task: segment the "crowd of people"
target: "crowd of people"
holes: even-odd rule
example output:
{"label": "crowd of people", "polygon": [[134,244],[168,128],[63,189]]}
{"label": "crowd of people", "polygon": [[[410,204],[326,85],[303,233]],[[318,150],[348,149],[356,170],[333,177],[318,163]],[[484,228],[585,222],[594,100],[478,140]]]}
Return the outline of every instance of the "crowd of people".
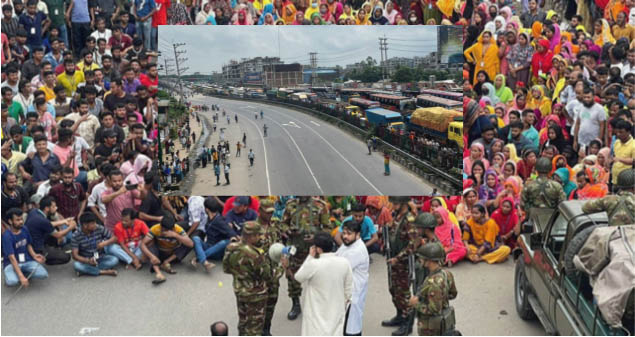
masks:
{"label": "crowd of people", "polygon": [[[529,0],[516,9],[510,2],[482,2],[469,13],[464,43],[464,143],[463,168],[465,205],[457,215],[462,221],[473,222],[473,207],[477,205],[480,211],[496,223],[503,238],[512,246],[519,229],[517,225],[541,196],[535,191],[542,189],[549,193],[562,194],[559,200],[580,200],[598,198],[619,192],[618,175],[632,168],[635,157],[634,123],[635,117],[635,20],[630,13],[635,9],[631,1],[615,0],[594,3],[594,10],[589,10],[585,1],[568,1],[566,12],[543,8],[544,2]],[[555,207],[547,204],[538,206]]]}
{"label": "crowd of people", "polygon": [[174,2],[168,10],[168,24],[201,25],[323,25],[327,24],[348,25],[419,25],[423,24],[434,25],[444,24],[451,25],[460,21],[460,14],[466,5],[465,1],[445,0],[390,0],[384,1],[372,0],[368,1],[358,0],[351,1],[329,0],[224,0],[194,1],[187,0],[183,2]]}

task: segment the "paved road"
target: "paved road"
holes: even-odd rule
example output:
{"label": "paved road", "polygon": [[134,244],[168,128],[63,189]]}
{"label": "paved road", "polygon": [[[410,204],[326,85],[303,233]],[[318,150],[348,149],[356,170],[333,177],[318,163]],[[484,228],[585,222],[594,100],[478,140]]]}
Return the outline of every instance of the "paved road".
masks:
{"label": "paved road", "polygon": [[[217,104],[231,116],[231,127],[234,123],[234,115],[238,113],[240,130],[247,133],[247,148],[252,147],[256,155],[256,159],[253,170],[247,175],[248,183],[243,182],[229,190],[224,189],[222,194],[315,195],[428,195],[432,192],[432,185],[393,162],[390,176],[384,176],[383,157],[377,152],[370,156],[364,143],[338,128],[309,115],[290,109],[253,102],[245,102],[214,98],[198,95],[189,100],[194,104]],[[220,113],[218,127],[228,126]],[[264,111],[264,121],[253,117],[262,110]],[[263,136],[263,123],[268,125],[268,137]],[[209,191],[214,191],[208,179],[203,183],[210,185]],[[232,180],[245,178],[233,174]],[[212,112],[200,114],[211,118]],[[193,191],[184,191],[186,195]],[[202,176],[196,180],[204,180]],[[246,155],[242,160],[247,161]]]}
{"label": "paved road", "polygon": [[[78,335],[82,328],[99,328],[98,335],[209,335],[209,325],[216,320],[223,320],[230,325],[230,334],[236,335],[237,314],[231,276],[223,273],[220,264],[208,274],[201,269],[195,270],[188,264],[175,265],[176,275],[168,275],[168,281],[160,286],[151,285],[152,276],[146,268],[141,271],[128,270],[118,267],[120,273],[118,277],[103,276],[95,278],[86,276],[76,277],[70,263],[64,266],[48,267],[50,279],[33,282],[30,288],[22,290],[8,305],[4,304],[16,289],[1,285],[2,303],[1,335]],[[519,319],[514,309],[513,292],[513,263],[509,261],[500,265],[474,265],[463,262],[452,268],[457,283],[458,297],[452,303],[456,309],[458,329],[465,335],[544,335],[544,331],[537,321],[526,322]],[[380,256],[373,254],[363,328],[364,335],[390,335],[392,329],[380,327],[380,321],[395,314],[388,291],[385,260]],[[281,282],[280,295],[271,329],[274,335],[298,335],[301,331],[301,316],[295,321],[288,321],[286,315],[292,303],[287,295],[287,281],[283,278]]]}

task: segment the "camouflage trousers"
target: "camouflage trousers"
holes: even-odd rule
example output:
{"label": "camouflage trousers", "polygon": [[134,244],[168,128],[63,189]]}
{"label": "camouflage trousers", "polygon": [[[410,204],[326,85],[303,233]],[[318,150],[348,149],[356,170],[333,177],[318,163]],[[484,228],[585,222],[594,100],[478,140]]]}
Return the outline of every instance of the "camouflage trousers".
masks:
{"label": "camouflage trousers", "polygon": [[268,289],[268,296],[266,304],[265,315],[265,319],[264,326],[270,326],[271,322],[278,299],[279,285],[279,280],[275,280],[267,285]]}
{"label": "camouflage trousers", "polygon": [[262,335],[265,319],[265,311],[267,303],[267,298],[257,301],[244,301],[237,297],[237,304],[239,320],[238,323],[238,332],[240,336],[258,336]]}
{"label": "camouflage trousers", "polygon": [[[308,255],[308,250],[304,251],[297,250],[296,255],[289,257],[289,270],[294,274],[299,270],[304,261]],[[288,294],[290,298],[300,297],[302,293],[302,289],[301,284],[294,279],[287,275],[288,285]]]}
{"label": "camouflage trousers", "polygon": [[418,325],[418,335],[421,336],[441,336],[442,334],[440,330],[436,329],[429,329],[423,326],[420,323],[420,322],[416,325]]}
{"label": "camouflage trousers", "polygon": [[402,312],[402,317],[406,318],[410,313],[412,309],[408,304],[411,294],[408,276],[408,265],[404,262],[398,262],[396,265],[392,266],[392,276],[391,274],[392,287],[390,291],[393,303],[397,309]]}

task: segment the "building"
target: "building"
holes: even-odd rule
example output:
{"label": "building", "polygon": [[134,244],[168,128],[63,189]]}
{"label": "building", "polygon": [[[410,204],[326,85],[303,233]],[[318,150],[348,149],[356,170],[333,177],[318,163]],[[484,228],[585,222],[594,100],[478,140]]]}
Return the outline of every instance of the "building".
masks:
{"label": "building", "polygon": [[269,65],[282,64],[282,63],[278,57],[255,57],[257,58],[248,59],[244,58],[239,61],[235,60],[231,60],[228,64],[222,66],[222,75],[226,82],[231,83],[241,83],[247,74],[261,73],[263,72],[265,66]]}
{"label": "building", "polygon": [[[329,83],[340,77],[340,72],[338,68],[334,67],[319,67],[314,71],[308,66],[304,66],[303,75],[303,83],[310,84]],[[311,81],[314,74],[315,82]]]}
{"label": "building", "polygon": [[293,87],[303,83],[303,79],[302,66],[297,63],[292,64],[282,64],[264,65],[263,68],[264,72],[262,78],[264,83],[267,88]]}

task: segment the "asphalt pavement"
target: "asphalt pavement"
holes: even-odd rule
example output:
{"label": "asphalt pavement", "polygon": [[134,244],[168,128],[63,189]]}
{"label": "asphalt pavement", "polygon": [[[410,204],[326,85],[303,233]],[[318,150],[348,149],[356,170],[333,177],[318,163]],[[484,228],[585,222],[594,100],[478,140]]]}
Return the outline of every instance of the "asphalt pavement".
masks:
{"label": "asphalt pavement", "polygon": [[[2,304],[1,335],[77,335],[95,328],[94,335],[208,335],[211,322],[222,320],[229,324],[231,336],[237,334],[237,317],[235,297],[232,290],[232,275],[222,273],[220,262],[208,275],[201,266],[197,271],[187,263],[175,264],[176,275],[167,275],[168,281],[158,286],[151,285],[153,277],[147,267],[139,271],[125,269],[120,265],[118,277],[105,276],[95,277],[86,276],[76,277],[71,263],[61,266],[47,267],[50,279],[33,281],[29,288],[21,290],[9,304],[5,304],[17,289],[1,285]],[[451,304],[456,308],[457,328],[465,335],[545,335],[538,321],[525,322],[516,315],[513,296],[513,262],[509,260],[499,265],[473,264],[463,261],[450,270],[455,276],[459,296]],[[364,314],[363,335],[389,335],[394,329],[381,327],[380,321],[395,314],[387,287],[387,272],[384,257],[374,254],[370,269],[369,286]],[[281,280],[280,294],[272,325],[273,335],[300,335],[302,315],[294,321],[287,320],[286,315],[292,305],[287,293],[287,282],[284,276]]]}
{"label": "asphalt pavement", "polygon": [[[207,104],[217,104],[229,114],[232,126],[237,113],[240,132],[247,133],[247,153],[249,148],[253,148],[256,156],[255,164],[248,175],[232,175],[232,187],[223,189],[222,194],[322,195],[430,195],[434,186],[396,163],[391,161],[391,176],[384,176],[383,157],[381,153],[375,152],[369,156],[366,144],[342,130],[328,123],[307,114],[291,109],[256,102],[238,101],[196,95],[188,100],[194,105]],[[208,176],[214,173],[209,172],[195,179],[194,185],[201,183],[207,193],[216,194]],[[210,119],[215,112],[198,112],[202,117]],[[219,112],[219,127],[226,126],[226,121]],[[269,127],[265,138],[263,127],[265,123]],[[254,117],[263,110],[264,119]],[[183,194],[192,194],[192,191],[184,190]],[[243,156],[240,160],[247,161],[247,157]],[[236,180],[242,180],[235,184]]]}

